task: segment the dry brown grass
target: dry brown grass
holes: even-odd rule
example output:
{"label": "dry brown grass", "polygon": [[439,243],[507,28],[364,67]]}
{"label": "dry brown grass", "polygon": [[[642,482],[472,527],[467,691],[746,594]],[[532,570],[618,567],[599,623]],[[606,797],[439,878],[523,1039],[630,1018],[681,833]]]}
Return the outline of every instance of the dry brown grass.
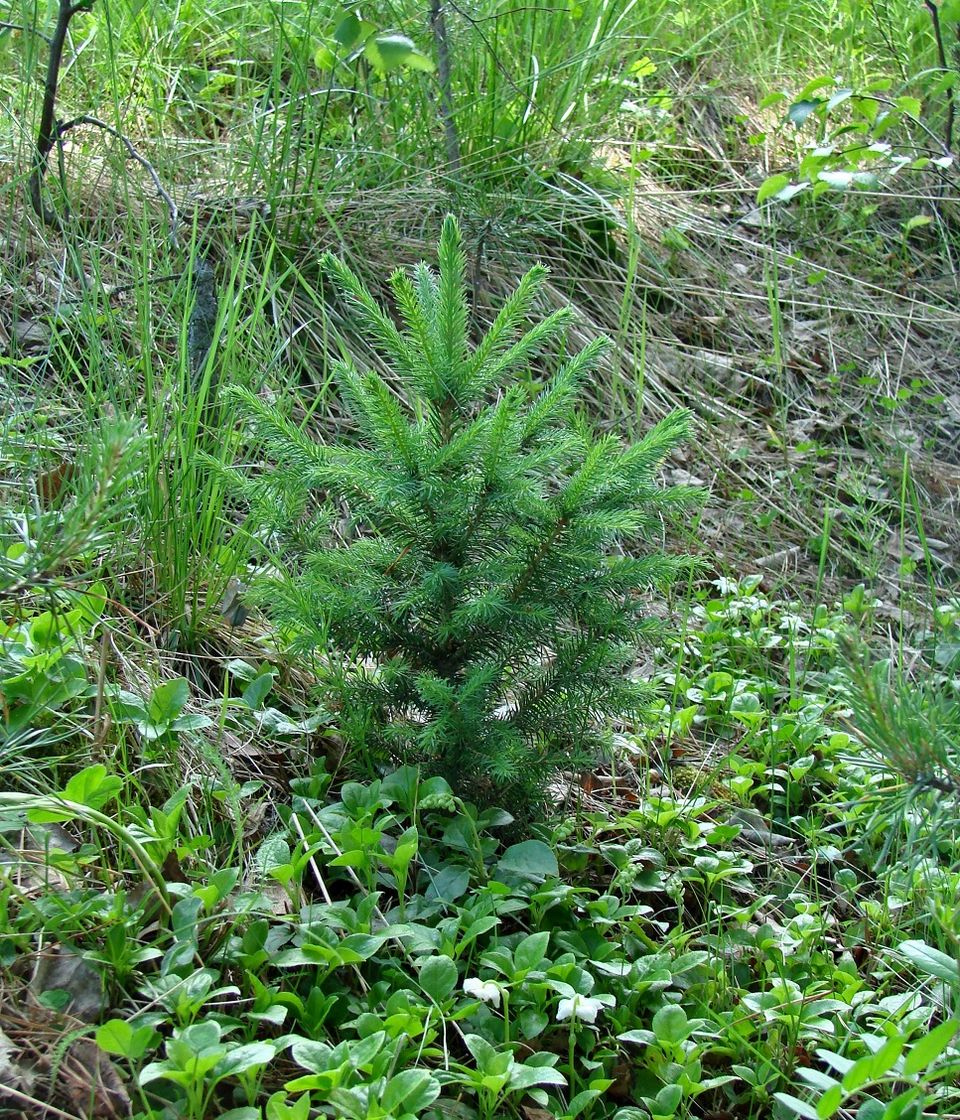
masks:
{"label": "dry brown grass", "polygon": [[[364,190],[331,184],[321,198],[280,195],[271,207],[233,191],[240,140],[165,143],[163,157],[187,228],[193,220],[225,269],[238,241],[256,222],[262,244],[273,244],[271,321],[245,325],[271,338],[264,382],[272,392],[295,393],[324,437],[340,429],[339,409],[326,379],[330,358],[346,352],[362,363],[377,361],[346,315],[321,292],[316,263],[326,248],[345,255],[380,295],[393,268],[430,256],[442,216],[453,205],[460,213],[468,247],[477,327],[482,328],[523,270],[541,259],[554,269],[541,311],[571,302],[577,313],[570,346],[605,332],[618,343],[588,398],[597,422],[631,433],[677,405],[690,406],[701,420],[697,443],[673,467],[676,477],[702,479],[715,495],[698,526],[703,548],[722,570],[764,570],[772,580],[808,585],[833,575],[839,586],[864,577],[893,602],[904,592],[929,598],[928,582],[947,589],[960,573],[960,455],[960,382],[955,369],[960,319],[952,200],[921,184],[906,210],[925,209],[937,218],[928,236],[905,243],[901,231],[903,197],[870,198],[879,208],[868,220],[821,205],[818,213],[754,208],[756,182],[775,152],[759,153],[744,140],[760,118],[746,92],[714,102],[700,95],[684,100],[683,138],[651,164],[631,165],[627,144],[602,145],[605,174],[618,173],[625,188],[617,196],[569,175],[514,190],[463,191],[453,202],[447,187],[411,172],[403,185]],[[163,218],[146,182],[117,160],[78,151],[73,166],[82,169],[74,210],[90,218],[117,204],[96,226],[98,275],[102,281],[124,284],[141,265],[121,236],[134,207],[163,243]],[[64,266],[69,248],[62,235],[42,229],[21,209],[18,236],[5,244],[12,282],[0,307],[0,331],[8,338],[20,322],[83,293]],[[827,521],[833,529],[824,572],[811,546]],[[867,509],[870,541],[852,524]],[[914,573],[901,572],[903,559],[922,561]],[[890,411],[885,405],[905,389],[909,397]],[[170,303],[169,289],[157,288],[157,303]],[[114,311],[119,318],[135,308],[121,301]],[[202,189],[188,171],[203,168]],[[171,259],[157,250],[157,272]],[[175,317],[165,337],[176,338]]]}

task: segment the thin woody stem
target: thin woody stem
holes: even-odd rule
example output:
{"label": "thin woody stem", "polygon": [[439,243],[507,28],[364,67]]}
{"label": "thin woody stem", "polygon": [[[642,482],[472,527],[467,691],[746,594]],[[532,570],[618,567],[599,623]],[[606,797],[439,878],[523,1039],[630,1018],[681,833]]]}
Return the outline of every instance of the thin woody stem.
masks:
{"label": "thin woody stem", "polygon": [[60,0],[55,28],[50,40],[50,50],[47,66],[42,107],[35,148],[34,166],[30,177],[28,190],[31,203],[36,213],[46,225],[59,226],[59,220],[56,213],[44,206],[41,193],[50,154],[60,135],[55,115],[58,84],[63,52],[71,20],[79,11],[88,10],[94,0],[85,0],[81,3],[72,3],[68,0]]}
{"label": "thin woody stem", "polygon": [[448,170],[452,177],[458,175],[461,168],[461,155],[459,139],[454,118],[449,41],[442,0],[431,0],[429,19],[434,36],[437,55],[437,74],[440,90],[440,113],[443,124]]}
{"label": "thin woody stem", "polygon": [[[933,0],[924,0],[931,17],[940,67],[945,75],[948,70],[948,63],[946,55],[938,6]],[[947,113],[944,134],[944,144],[948,151],[952,150],[955,115],[955,106],[954,91],[952,86],[948,86],[946,90],[947,106]]]}
{"label": "thin woody stem", "polygon": [[171,228],[170,241],[176,246],[178,239],[178,228],[179,212],[175,201],[164,187],[154,166],[139,152],[128,138],[117,129],[97,118],[89,115],[82,115],[57,126],[56,133],[57,140],[74,128],[85,125],[101,129],[120,141],[126,149],[129,158],[140,164],[148,173],[158,194],[168,210]]}

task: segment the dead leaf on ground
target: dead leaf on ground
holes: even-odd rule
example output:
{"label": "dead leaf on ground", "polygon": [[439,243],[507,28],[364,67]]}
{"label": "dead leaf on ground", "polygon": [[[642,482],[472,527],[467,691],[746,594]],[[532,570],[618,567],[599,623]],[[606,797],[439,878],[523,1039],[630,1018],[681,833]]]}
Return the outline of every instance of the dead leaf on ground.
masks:
{"label": "dead leaf on ground", "polygon": [[2,1098],[2,1087],[12,1088],[29,1095],[33,1092],[35,1080],[30,1070],[21,1064],[17,1059],[17,1047],[4,1031],[0,1029],[0,1098]]}
{"label": "dead leaf on ground", "polygon": [[13,1089],[68,1116],[75,1116],[85,1120],[122,1120],[132,1114],[132,1106],[122,1078],[108,1056],[87,1036],[91,1028],[72,1016],[56,1013],[19,998],[16,1004],[0,1003],[0,1015],[5,1025],[0,1034],[0,1100],[3,1086]]}
{"label": "dead leaf on ground", "polygon": [[31,319],[20,319],[15,321],[13,325],[12,336],[17,345],[25,349],[38,349],[48,344],[50,340],[50,328],[42,321]]}
{"label": "dead leaf on ground", "polygon": [[57,1089],[68,1097],[78,1115],[95,1120],[117,1120],[131,1115],[131,1103],[120,1075],[107,1055],[90,1039],[79,1039],[70,1045],[64,1062],[61,1068]]}
{"label": "dead leaf on ground", "polygon": [[43,992],[62,991],[68,993],[70,998],[64,1009],[83,1022],[93,1022],[99,1019],[107,1006],[102,977],[79,953],[63,945],[56,945],[46,950],[39,956],[30,985],[32,991],[38,998]]}

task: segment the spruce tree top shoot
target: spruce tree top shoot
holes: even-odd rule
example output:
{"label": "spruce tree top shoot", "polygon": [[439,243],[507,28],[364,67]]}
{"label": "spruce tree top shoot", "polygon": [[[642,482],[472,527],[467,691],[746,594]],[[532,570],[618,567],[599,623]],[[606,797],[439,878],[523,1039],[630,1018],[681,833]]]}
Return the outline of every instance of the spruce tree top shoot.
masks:
{"label": "spruce tree top shoot", "polygon": [[637,718],[648,692],[630,673],[645,623],[641,593],[669,584],[687,564],[643,543],[659,530],[664,507],[689,499],[690,491],[657,487],[657,466],[689,429],[686,413],[672,413],[639,442],[626,447],[613,435],[593,436],[573,412],[581,384],[596,367],[606,342],[594,341],[565,363],[540,389],[530,387],[529,362],[563,335],[572,313],[564,308],[524,330],[532,304],[548,273],[540,265],[529,270],[477,346],[470,343],[464,254],[457,222],[448,216],[439,243],[439,271],[422,264],[390,277],[401,327],[375,300],[348,266],[328,253],[323,267],[393,370],[389,379],[342,362],[334,370],[341,397],[355,425],[355,440],[331,446],[320,444],[261,399],[242,392],[243,408],[255,422],[276,464],[260,482],[241,486],[283,545],[285,570],[262,595],[276,620],[298,635],[299,647],[316,651],[325,687],[346,739],[361,761],[419,762],[478,800],[530,810],[559,771],[586,765],[608,737],[611,721]]}

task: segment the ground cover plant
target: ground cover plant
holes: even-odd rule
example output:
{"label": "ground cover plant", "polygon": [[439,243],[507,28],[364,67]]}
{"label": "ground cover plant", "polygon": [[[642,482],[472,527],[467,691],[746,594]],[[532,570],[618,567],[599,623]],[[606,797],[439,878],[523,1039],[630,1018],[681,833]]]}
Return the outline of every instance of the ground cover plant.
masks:
{"label": "ground cover plant", "polygon": [[[0,316],[0,1113],[16,1117],[291,1118],[899,1119],[955,1115],[960,1060],[958,463],[954,4],[946,1],[517,4],[155,3],[99,0],[0,11],[2,263]],[[699,492],[676,519],[663,507]]]}

